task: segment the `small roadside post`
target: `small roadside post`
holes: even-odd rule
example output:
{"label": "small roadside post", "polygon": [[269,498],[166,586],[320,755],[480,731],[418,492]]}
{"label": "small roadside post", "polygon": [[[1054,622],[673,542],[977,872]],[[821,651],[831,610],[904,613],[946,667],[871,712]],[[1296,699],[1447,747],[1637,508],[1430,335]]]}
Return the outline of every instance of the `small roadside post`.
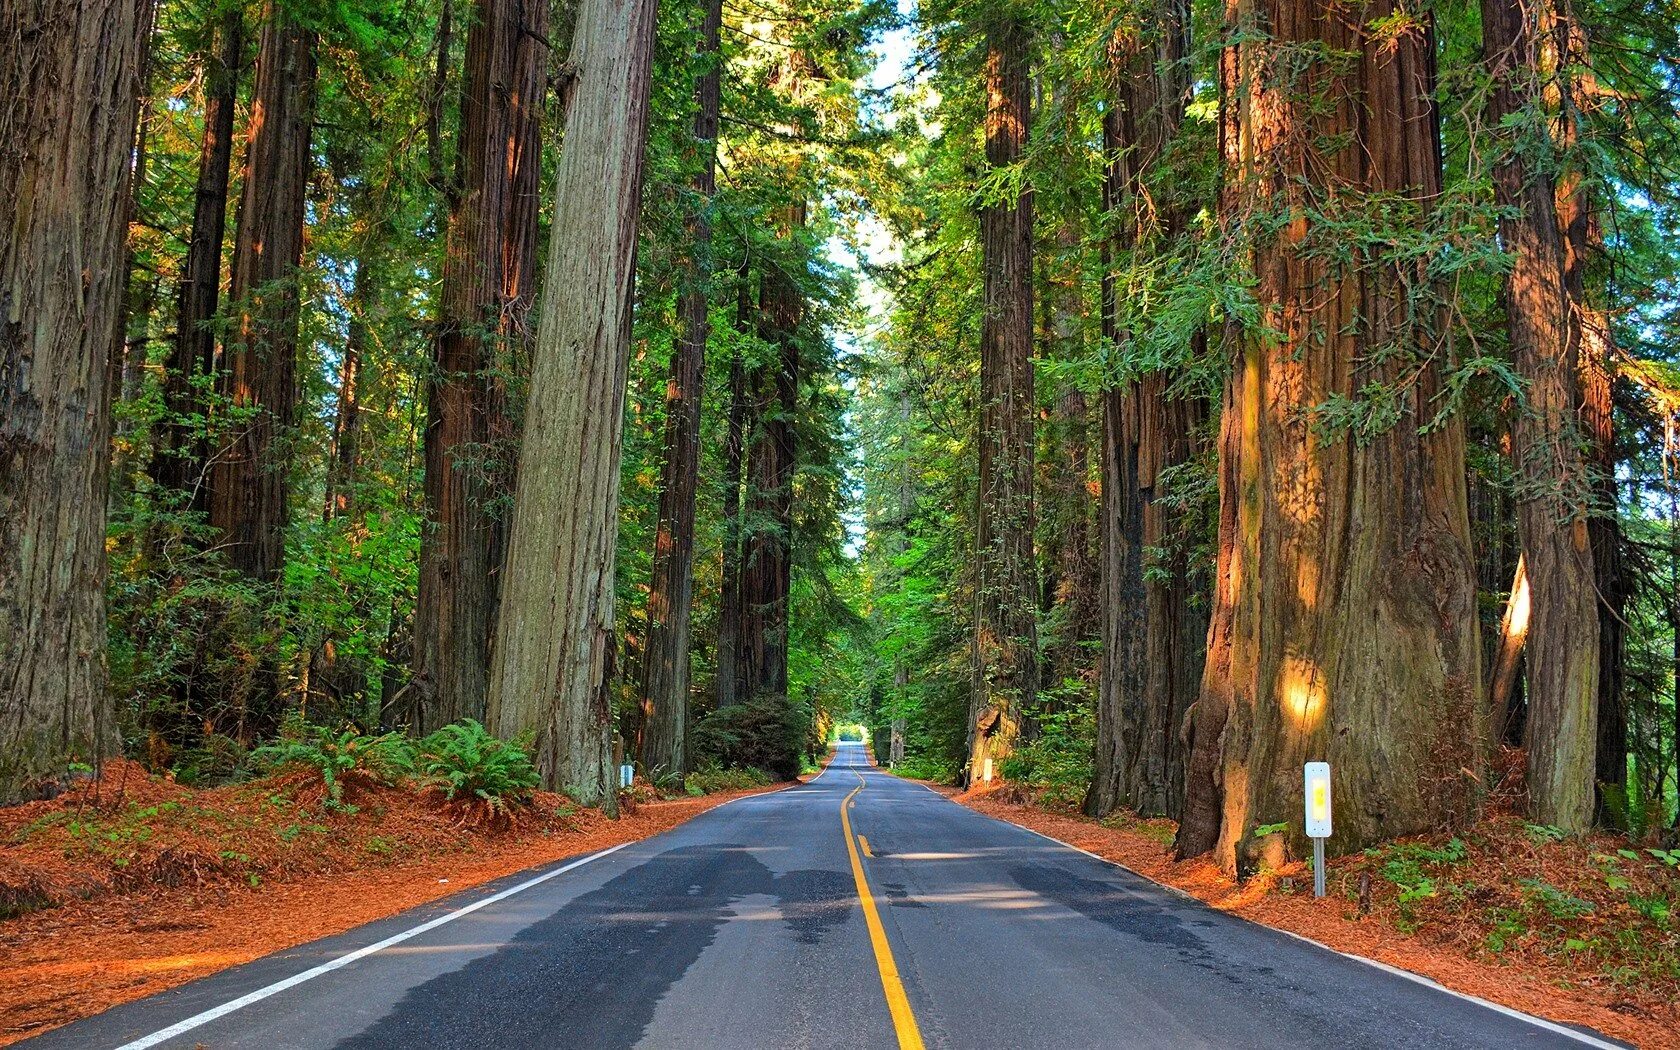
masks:
{"label": "small roadside post", "polygon": [[1325,762],[1307,762],[1304,767],[1305,805],[1305,832],[1313,841],[1314,896],[1322,899],[1326,894],[1324,841],[1332,834],[1332,802],[1329,764]]}
{"label": "small roadside post", "polygon": [[984,759],[983,768],[983,782],[988,784],[992,782],[993,778],[993,759],[989,757]]}

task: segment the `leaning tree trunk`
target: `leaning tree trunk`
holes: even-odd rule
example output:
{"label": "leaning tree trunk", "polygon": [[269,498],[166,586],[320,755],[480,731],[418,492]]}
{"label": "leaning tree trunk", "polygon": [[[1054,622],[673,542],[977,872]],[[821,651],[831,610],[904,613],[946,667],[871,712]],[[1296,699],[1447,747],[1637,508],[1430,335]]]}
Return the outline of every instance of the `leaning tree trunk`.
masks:
{"label": "leaning tree trunk", "polygon": [[537,335],[489,689],[488,716],[493,729],[506,738],[533,731],[537,761],[546,787],[564,790],[579,802],[615,811],[611,694],[614,617],[614,567],[623,417],[656,7],[656,0],[581,0],[571,56],[576,73],[559,168],[542,307]]}
{"label": "leaning tree trunk", "polygon": [[0,347],[0,785],[0,805],[40,794],[74,762],[97,763],[117,742],[116,723],[105,693],[105,497],[109,427],[107,361],[118,336],[124,282],[126,204],[148,4],[132,0],[10,0],[0,12],[0,199]]}
{"label": "leaning tree trunk", "polygon": [[[983,302],[980,356],[979,484],[976,547],[975,632],[969,713],[966,779],[981,777],[986,758],[1005,758],[1012,752],[1026,712],[1032,710],[1038,686],[1033,540],[1034,524],[1033,477],[1034,443],[1032,207],[1030,191],[1023,188],[1016,198],[988,202],[980,208]],[[1027,28],[1011,18],[987,31],[985,140],[988,166],[994,171],[1019,164],[1026,148],[1031,99]]]}
{"label": "leaning tree trunk", "polygon": [[1600,633],[1587,502],[1590,482],[1579,448],[1576,413],[1580,400],[1576,347],[1569,337],[1563,254],[1550,169],[1529,163],[1534,144],[1513,118],[1540,105],[1536,39],[1531,13],[1515,0],[1482,0],[1484,58],[1493,81],[1488,118],[1506,140],[1492,170],[1496,200],[1505,211],[1500,220],[1500,238],[1513,263],[1505,288],[1507,318],[1516,370],[1527,382],[1526,399],[1513,425],[1513,457],[1519,481],[1518,522],[1531,595],[1527,651],[1528,743],[1527,775],[1530,815],[1538,822],[1577,832],[1590,828],[1594,806]]}
{"label": "leaning tree trunk", "polygon": [[190,238],[181,271],[175,334],[163,379],[164,419],[161,445],[152,460],[151,473],[155,482],[173,494],[183,509],[206,510],[206,449],[199,420],[206,408],[194,378],[214,375],[216,338],[212,323],[217,312],[239,72],[244,47],[242,11],[233,5],[223,16],[203,59],[205,90],[203,122]]}
{"label": "leaning tree trunk", "polygon": [[[1434,35],[1427,15],[1396,39],[1370,29],[1398,13],[1390,0],[1373,0],[1354,17],[1308,0],[1231,0],[1226,13],[1233,37],[1221,61],[1226,189],[1221,211],[1232,236],[1250,243],[1258,323],[1227,332],[1232,359],[1221,448],[1220,573],[1195,743],[1217,757],[1215,780],[1193,760],[1190,789],[1218,796],[1187,799],[1181,850],[1213,841],[1221,866],[1243,875],[1301,852],[1302,763],[1328,760],[1337,804],[1334,852],[1462,821],[1472,813],[1480,761],[1480,654],[1466,501],[1462,423],[1454,417],[1429,431],[1447,347],[1440,307],[1422,262],[1399,262],[1379,243],[1347,259],[1345,235],[1328,223],[1316,229],[1309,212],[1370,224],[1394,220],[1395,201],[1411,201],[1400,222],[1426,224],[1442,180],[1434,108]],[[1374,383],[1390,389],[1399,417],[1330,433],[1314,410],[1333,398],[1356,399]],[[1277,823],[1288,830],[1257,835],[1256,828]],[[1217,835],[1205,822],[1218,812]]]}
{"label": "leaning tree trunk", "polygon": [[288,511],[285,436],[294,419],[301,265],[316,71],[313,33],[294,22],[277,0],[270,0],[265,11],[252,103],[254,114],[244,167],[231,286],[236,321],[224,347],[221,389],[232,411],[217,429],[220,443],[211,471],[209,517],[230,565],[257,579],[273,582],[281,576]]}
{"label": "leaning tree trunk", "polygon": [[[1157,497],[1157,482],[1164,470],[1187,461],[1202,409],[1192,402],[1167,397],[1171,376],[1155,372],[1105,392],[1101,526],[1103,647],[1100,668],[1096,764],[1086,811],[1101,817],[1121,805],[1151,815],[1180,813],[1186,753],[1179,734],[1200,680],[1206,621],[1192,606],[1192,569],[1182,550],[1177,515]],[[1158,219],[1145,201],[1171,202],[1173,189],[1151,195],[1145,179],[1177,132],[1187,100],[1188,6],[1176,0],[1160,4],[1140,25],[1122,27],[1109,47],[1117,97],[1105,120],[1105,208],[1115,213],[1132,252],[1183,233],[1182,209],[1168,206]],[[1118,324],[1118,291],[1108,276],[1103,293],[1103,328],[1109,341],[1122,344],[1127,337]],[[1149,558],[1163,556],[1167,579],[1146,571]]]}
{"label": "leaning tree trunk", "polygon": [[424,487],[428,528],[423,537],[415,621],[413,730],[421,733],[462,718],[485,719],[504,527],[496,510],[497,495],[511,481],[497,464],[512,438],[504,379],[513,369],[534,297],[541,165],[540,133],[545,87],[549,4],[544,0],[479,0],[467,42],[457,166],[460,184],[451,203],[440,308],[441,323],[433,348],[435,365],[424,442]]}
{"label": "leaning tree trunk", "polygon": [[691,132],[702,158],[693,183],[697,201],[687,223],[690,241],[687,280],[678,304],[680,332],[674,352],[666,398],[665,456],[648,602],[649,629],[644,657],[639,759],[644,770],[686,771],[685,742],[690,674],[690,617],[693,594],[693,553],[696,497],[698,486],[703,367],[708,335],[709,288],[712,267],[710,201],[715,189],[716,149],[721,103],[720,37],[722,18],[721,0],[709,0],[701,21],[701,47],[707,67],[696,84],[697,107]]}

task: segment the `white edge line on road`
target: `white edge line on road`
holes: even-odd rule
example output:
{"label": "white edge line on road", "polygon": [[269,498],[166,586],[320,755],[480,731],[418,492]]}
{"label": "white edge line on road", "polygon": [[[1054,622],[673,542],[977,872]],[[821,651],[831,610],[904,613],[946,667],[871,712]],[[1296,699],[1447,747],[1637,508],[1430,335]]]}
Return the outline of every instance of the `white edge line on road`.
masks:
{"label": "white edge line on road", "polygon": [[[1472,1003],[1584,1044],[1604,1050],[1626,1050],[1627,1044],[1613,1043],[1567,1026],[1453,989],[1425,976],[1366,957],[1342,951],[1300,934],[1261,923],[1254,923],[1345,958],[1389,973],[1425,987]],[[1200,899],[1177,887],[1158,882],[1120,862],[1104,857],[1005,818],[993,817],[1045,840],[1108,865],[1116,867],[1182,898],[1204,904]],[[924,784],[920,785],[941,799],[959,806],[954,800]],[[1231,916],[1241,921],[1252,922],[1239,916]]]}
{"label": "white edge line on road", "polygon": [[272,996],[385,949],[423,934],[483,908],[521,893],[569,871],[605,857],[641,840],[632,840],[576,860],[426,922],[190,1017],[158,1031],[122,1045],[118,1050],[145,1050]]}
{"label": "white edge line on road", "polygon": [[[162,1030],[121,1045],[117,1050],[145,1050],[276,994],[453,921],[475,911],[523,892],[558,876],[647,839],[638,839],[625,842],[571,862],[432,920],[280,981],[183,1020]],[[730,799],[709,808],[715,810],[754,795]],[[784,789],[761,794],[775,794]]]}

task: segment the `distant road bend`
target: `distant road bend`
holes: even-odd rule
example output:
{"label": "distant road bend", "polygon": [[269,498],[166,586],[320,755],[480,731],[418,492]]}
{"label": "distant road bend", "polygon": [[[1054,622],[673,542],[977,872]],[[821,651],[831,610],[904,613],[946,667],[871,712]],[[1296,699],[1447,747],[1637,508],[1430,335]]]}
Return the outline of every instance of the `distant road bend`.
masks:
{"label": "distant road bend", "polygon": [[160,994],[38,1037],[29,1047],[106,1047],[763,1047],[1566,1047],[1619,1045],[1602,1038],[1496,1008],[1212,910],[1076,850],[981,815],[870,766],[860,745],[843,744],[832,767],[810,784],[730,802],[660,836],[506,880]]}

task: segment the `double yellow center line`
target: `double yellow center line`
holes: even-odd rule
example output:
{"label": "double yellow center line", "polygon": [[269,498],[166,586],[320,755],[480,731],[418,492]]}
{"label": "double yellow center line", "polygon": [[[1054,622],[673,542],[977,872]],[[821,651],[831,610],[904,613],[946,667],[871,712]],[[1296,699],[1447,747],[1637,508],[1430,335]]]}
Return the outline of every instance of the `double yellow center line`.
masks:
{"label": "double yellow center line", "polygon": [[841,822],[859,897],[882,982],[883,989],[901,1050],[923,1050],[924,1044],[912,1011],[881,920],[875,899],[866,877],[857,841],[852,829],[848,812],[854,798],[867,786],[862,774],[858,774],[859,784],[845,799],[840,809]]}

